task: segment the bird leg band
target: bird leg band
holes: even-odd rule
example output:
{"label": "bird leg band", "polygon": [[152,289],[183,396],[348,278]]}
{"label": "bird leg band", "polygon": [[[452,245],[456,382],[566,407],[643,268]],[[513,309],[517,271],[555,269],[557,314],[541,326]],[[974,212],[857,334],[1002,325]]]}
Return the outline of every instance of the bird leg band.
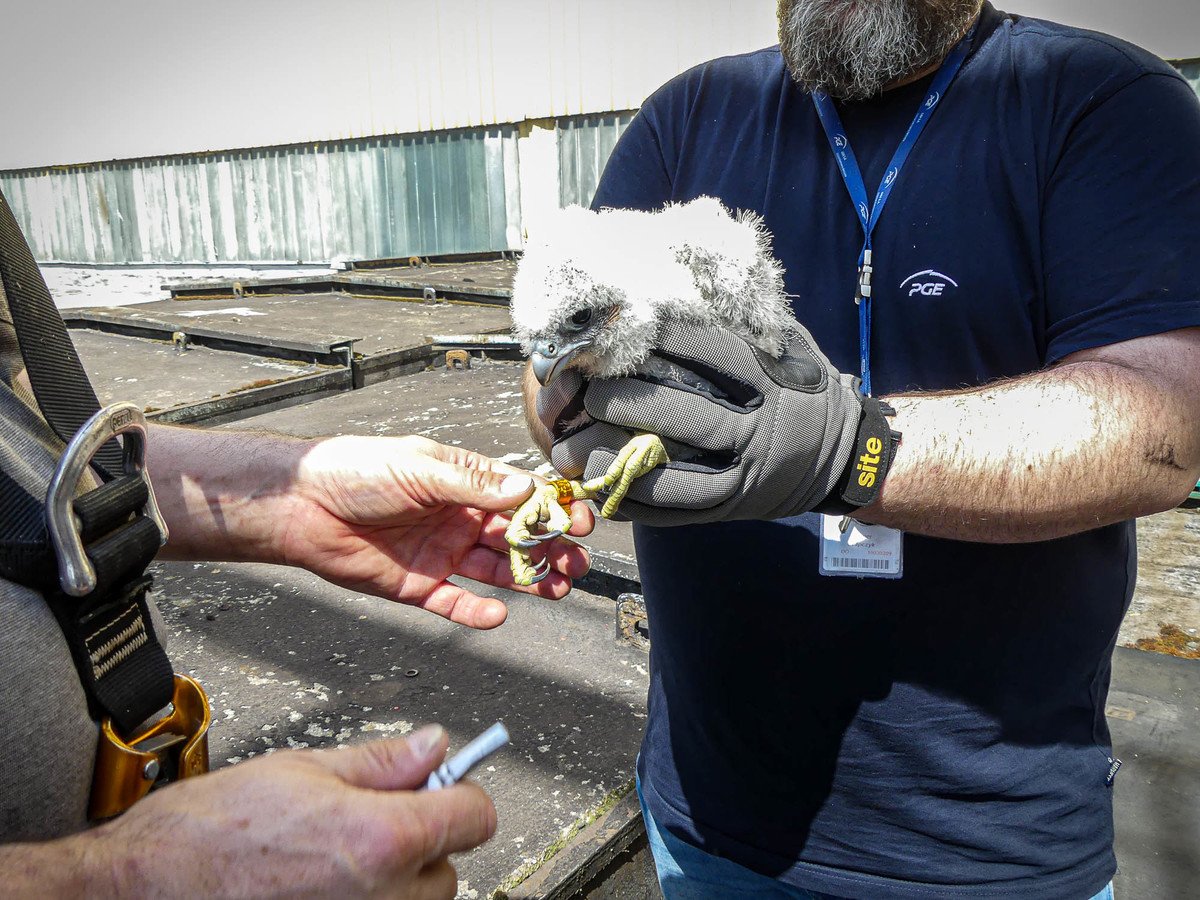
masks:
{"label": "bird leg band", "polygon": [[[577,500],[604,500],[600,513],[608,519],[613,516],[635,480],[658,466],[670,461],[662,440],[653,434],[638,434],[623,447],[604,475],[586,482],[562,479],[537,487],[532,496],[515,511],[505,536],[510,548],[510,566],[515,584],[528,586],[539,582],[549,573],[550,565],[546,557],[538,564],[533,563],[529,551],[541,544],[568,533],[571,526],[570,503]],[[532,533],[541,525],[545,525],[547,531],[541,535]]]}

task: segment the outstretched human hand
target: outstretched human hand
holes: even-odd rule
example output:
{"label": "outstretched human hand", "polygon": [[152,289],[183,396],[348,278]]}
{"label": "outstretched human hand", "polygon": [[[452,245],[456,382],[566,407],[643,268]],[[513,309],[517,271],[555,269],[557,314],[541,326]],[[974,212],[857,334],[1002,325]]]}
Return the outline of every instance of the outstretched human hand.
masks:
{"label": "outstretched human hand", "polygon": [[[318,442],[303,456],[288,495],[286,521],[280,522],[279,546],[283,562],[304,567],[335,584],[417,606],[461,624],[484,629],[502,624],[508,611],[501,600],[483,597],[446,579],[455,574],[484,583],[558,600],[570,590],[570,579],[585,575],[590,563],[585,549],[565,540],[554,541],[546,548],[552,567],[551,575],[538,585],[524,588],[513,583],[504,535],[509,519],[504,515],[532,494],[535,482],[530,475],[479,454],[418,437],[337,437]],[[594,525],[591,512],[580,502],[572,508],[572,535],[587,535]]]}
{"label": "outstretched human hand", "polygon": [[448,737],[440,726],[427,726],[406,739],[380,741],[342,751],[281,751],[210,774],[183,780],[152,793],[118,819],[75,836],[45,843],[0,847],[0,862],[16,895],[23,895],[22,884],[41,895],[196,897],[383,897],[428,900],[454,898],[458,879],[447,855],[472,848],[490,839],[496,828],[496,812],[488,796],[469,781],[435,792],[418,790],[445,755]]}

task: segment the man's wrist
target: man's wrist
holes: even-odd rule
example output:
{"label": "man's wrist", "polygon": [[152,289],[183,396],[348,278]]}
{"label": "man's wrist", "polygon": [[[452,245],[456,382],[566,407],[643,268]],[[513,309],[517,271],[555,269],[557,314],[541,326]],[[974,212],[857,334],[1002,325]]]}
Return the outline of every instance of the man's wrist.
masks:
{"label": "man's wrist", "polygon": [[198,429],[154,427],[148,442],[148,467],[157,498],[171,534],[163,556],[168,558],[268,562],[281,562],[285,554],[284,546],[296,499],[295,488],[303,457],[318,442],[265,433],[218,432]]}
{"label": "man's wrist", "polygon": [[890,427],[889,418],[895,415],[894,409],[884,401],[871,397],[862,398],[861,409],[854,442],[847,464],[829,494],[812,509],[816,512],[837,515],[853,515],[856,511],[873,503],[878,497],[892,462],[896,447],[900,444],[901,435]]}
{"label": "man's wrist", "polygon": [[0,870],[4,876],[4,884],[0,891],[2,896],[31,896],[57,898],[92,897],[116,897],[115,869],[120,861],[110,857],[108,843],[98,839],[97,829],[45,842],[0,845]]}

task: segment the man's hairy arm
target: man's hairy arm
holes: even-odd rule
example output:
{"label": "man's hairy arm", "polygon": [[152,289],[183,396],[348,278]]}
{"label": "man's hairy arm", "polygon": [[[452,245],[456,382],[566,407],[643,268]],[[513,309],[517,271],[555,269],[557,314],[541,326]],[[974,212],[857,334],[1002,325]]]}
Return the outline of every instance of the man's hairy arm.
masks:
{"label": "man's hairy arm", "polygon": [[[163,555],[175,558],[296,564],[339,586],[414,605],[474,628],[491,628],[503,623],[507,609],[501,599],[483,596],[450,579],[455,576],[550,598],[562,598],[589,567],[586,550],[568,541],[554,541],[545,548],[551,571],[537,586],[514,585],[505,536],[509,513],[535,490],[534,476],[482,455],[417,436],[344,436],[304,440],[269,434],[152,426],[147,446],[147,467],[171,537]],[[592,528],[592,515],[581,503],[572,507],[572,533],[585,536]]]}
{"label": "man's hairy arm", "polygon": [[[1200,474],[1200,328],[1188,328],[1073,353],[1052,368],[969,390],[886,397],[898,412],[891,425],[903,435],[877,502],[856,512],[856,518],[934,537],[993,543],[1011,543],[1052,539],[1171,508],[1188,495]],[[537,414],[538,383],[527,371],[524,386],[526,416],[534,439],[548,455],[550,439]]]}
{"label": "man's hairy arm", "polygon": [[0,889],[0,895],[8,897],[80,897],[96,890],[98,878],[93,861],[94,838],[87,832],[76,836],[43,843],[17,843],[0,845],[0,872],[3,876],[3,885]]}
{"label": "man's hairy arm", "polygon": [[892,427],[904,434],[878,501],[856,514],[860,519],[934,537],[997,543],[1051,539],[1171,508],[1187,496],[1200,474],[1200,328],[1187,328],[1074,353],[1049,370],[961,392],[887,397],[897,411]]}
{"label": "man's hairy arm", "polygon": [[280,532],[290,524],[286,516],[264,514],[263,510],[276,506],[280,508],[305,454],[311,450],[314,442],[268,433],[227,432],[152,424],[147,445],[147,465],[160,507],[170,527],[171,537],[160,558],[279,562]]}

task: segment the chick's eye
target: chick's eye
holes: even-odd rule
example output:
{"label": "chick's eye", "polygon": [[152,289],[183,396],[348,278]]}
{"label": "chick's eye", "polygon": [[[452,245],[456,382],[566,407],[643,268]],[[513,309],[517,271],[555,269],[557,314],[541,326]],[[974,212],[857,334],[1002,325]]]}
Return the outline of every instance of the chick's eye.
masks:
{"label": "chick's eye", "polygon": [[569,321],[572,328],[577,329],[581,329],[587,326],[591,321],[593,317],[593,311],[590,309],[581,309],[573,314]]}

